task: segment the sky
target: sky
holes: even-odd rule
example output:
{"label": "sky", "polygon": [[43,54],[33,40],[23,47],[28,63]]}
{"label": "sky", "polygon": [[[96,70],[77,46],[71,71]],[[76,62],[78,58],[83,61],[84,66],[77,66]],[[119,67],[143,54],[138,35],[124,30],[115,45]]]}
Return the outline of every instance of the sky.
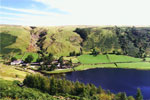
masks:
{"label": "sky", "polygon": [[150,25],[150,0],[0,0],[0,24],[4,24],[23,25],[42,26],[73,25],[143,25],[145,26]]}

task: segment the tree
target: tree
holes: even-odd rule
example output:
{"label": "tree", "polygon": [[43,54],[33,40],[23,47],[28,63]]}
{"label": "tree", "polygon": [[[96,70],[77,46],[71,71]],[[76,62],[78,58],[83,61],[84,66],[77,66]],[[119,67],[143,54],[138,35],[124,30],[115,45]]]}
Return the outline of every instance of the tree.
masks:
{"label": "tree", "polygon": [[92,51],[91,55],[96,56],[100,53],[96,51],[94,47],[92,50]]}
{"label": "tree", "polygon": [[62,56],[58,59],[58,63],[60,63],[60,67],[64,66],[63,65],[63,56]]}
{"label": "tree", "polygon": [[98,95],[99,94],[103,92],[103,90],[100,85],[97,90]]}
{"label": "tree", "polygon": [[140,89],[139,88],[137,89],[136,100],[143,100],[143,97]]}
{"label": "tree", "polygon": [[69,56],[76,56],[76,55],[75,51],[71,52],[70,52]]}
{"label": "tree", "polygon": [[127,95],[126,97],[126,93],[121,93],[121,95],[120,100],[128,100]]}
{"label": "tree", "polygon": [[129,96],[128,99],[129,100],[135,100],[133,96]]}
{"label": "tree", "polygon": [[10,55],[6,55],[6,54],[2,56],[2,59],[4,59],[4,63],[6,63],[6,61],[10,60],[9,57],[10,59]]}
{"label": "tree", "polygon": [[50,71],[52,71],[56,69],[56,65],[54,64],[52,64],[50,68]]}
{"label": "tree", "polygon": [[57,92],[57,86],[56,82],[57,82],[53,76],[50,80],[50,93],[51,95],[55,95]]}
{"label": "tree", "polygon": [[45,65],[47,65],[51,64],[54,59],[53,54],[51,53],[47,56],[44,55],[41,59],[41,61],[43,61]]}
{"label": "tree", "polygon": [[72,60],[70,58],[69,65],[72,66]]}
{"label": "tree", "polygon": [[16,57],[12,57],[11,60],[12,63],[14,61],[18,59]]}
{"label": "tree", "polygon": [[26,63],[31,63],[33,61],[34,57],[32,55],[28,55],[26,59],[25,60]]}

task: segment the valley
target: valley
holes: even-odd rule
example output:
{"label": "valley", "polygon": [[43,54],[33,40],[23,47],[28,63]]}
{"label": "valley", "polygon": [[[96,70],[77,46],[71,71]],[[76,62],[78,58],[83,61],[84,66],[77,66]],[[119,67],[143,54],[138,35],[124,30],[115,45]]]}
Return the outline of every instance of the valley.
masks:
{"label": "valley", "polygon": [[[128,90],[131,87],[127,86],[127,90],[117,90],[110,87],[105,87],[105,81],[106,81],[103,77],[111,78],[110,73],[115,71],[114,76],[119,73],[120,77],[118,77],[120,80],[118,85],[122,85],[122,80],[128,80],[128,77],[133,77],[129,81],[134,83],[133,79],[137,77],[129,76],[125,77],[123,76],[129,72],[135,74],[145,75],[145,80],[148,77],[150,69],[150,27],[127,27],[111,26],[107,27],[93,26],[60,26],[42,27],[26,26],[0,25],[0,45],[1,43],[0,52],[0,83],[7,87],[9,83],[14,87],[17,87],[18,91],[14,91],[17,93],[24,90],[29,92],[30,88],[35,88],[39,90],[33,90],[34,99],[39,97],[35,94],[40,94],[42,99],[47,96],[53,100],[57,98],[64,100],[100,100],[92,98],[103,98],[107,100],[124,100],[120,97],[127,98],[130,100],[135,100],[136,96],[129,96],[137,93],[129,93]],[[150,81],[146,81],[140,78],[138,82],[142,81],[144,83],[139,85],[147,100],[149,97],[145,91],[150,91],[142,88]],[[86,79],[90,80],[94,79],[97,80],[99,79],[98,75],[102,76],[100,80],[104,82],[104,84],[100,84],[99,82],[95,83],[95,81],[86,81]],[[16,80],[20,84],[24,84],[26,88],[21,88],[11,83]],[[4,88],[0,87],[7,96],[13,98],[17,99],[18,96],[8,95]],[[63,76],[70,80],[57,79],[57,75]],[[98,86],[101,85],[104,90],[100,94]],[[65,87],[69,90],[65,90],[62,88],[62,84],[69,85]],[[132,87],[135,87],[134,92],[139,86],[134,86],[132,83]],[[88,74],[94,76],[94,78],[87,75]],[[104,72],[109,74],[100,74]],[[116,80],[113,76],[112,80]],[[41,94],[44,92],[49,94]],[[31,97],[28,94],[27,98]],[[90,72],[92,69],[94,73]],[[48,75],[51,78],[47,78]],[[53,75],[56,78],[52,78]],[[25,98],[24,96],[19,98]],[[83,78],[82,80],[77,80]],[[13,88],[9,90],[14,90]],[[60,87],[55,86],[59,85]],[[144,74],[144,72],[148,74]],[[38,83],[38,85],[34,84]],[[92,93],[89,91],[93,91]],[[97,72],[100,71],[101,73]],[[48,88],[49,90],[45,89]],[[71,88],[72,90],[68,89]]]}

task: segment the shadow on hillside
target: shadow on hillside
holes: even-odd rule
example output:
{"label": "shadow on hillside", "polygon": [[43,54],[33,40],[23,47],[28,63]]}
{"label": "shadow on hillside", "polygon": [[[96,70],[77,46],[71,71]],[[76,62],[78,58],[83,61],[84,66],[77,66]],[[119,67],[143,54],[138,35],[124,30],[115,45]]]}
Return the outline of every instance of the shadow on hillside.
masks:
{"label": "shadow on hillside", "polygon": [[11,52],[21,52],[21,50],[20,49],[12,48],[7,47],[9,46],[16,42],[17,36],[12,36],[14,35],[7,34],[7,32],[1,32],[0,35],[0,54],[7,54]]}

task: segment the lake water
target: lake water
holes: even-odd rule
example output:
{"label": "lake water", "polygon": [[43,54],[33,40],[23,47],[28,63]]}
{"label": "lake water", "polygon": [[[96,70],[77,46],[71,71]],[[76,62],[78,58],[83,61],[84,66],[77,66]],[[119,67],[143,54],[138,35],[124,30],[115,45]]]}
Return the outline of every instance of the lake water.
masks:
{"label": "lake water", "polygon": [[131,95],[135,96],[136,92],[137,92],[137,88],[140,88],[144,97],[144,99],[146,99],[150,100],[150,71],[139,70],[131,69],[118,69],[104,68],[100,69],[100,68],[98,69],[91,69],[83,71],[79,71],[66,73],[66,79],[73,81],[75,81],[77,80],[86,84],[89,83],[91,83],[97,86],[98,88],[99,84],[102,88],[107,90],[108,88],[111,92],[115,93],[122,92],[126,92],[128,96]]}

